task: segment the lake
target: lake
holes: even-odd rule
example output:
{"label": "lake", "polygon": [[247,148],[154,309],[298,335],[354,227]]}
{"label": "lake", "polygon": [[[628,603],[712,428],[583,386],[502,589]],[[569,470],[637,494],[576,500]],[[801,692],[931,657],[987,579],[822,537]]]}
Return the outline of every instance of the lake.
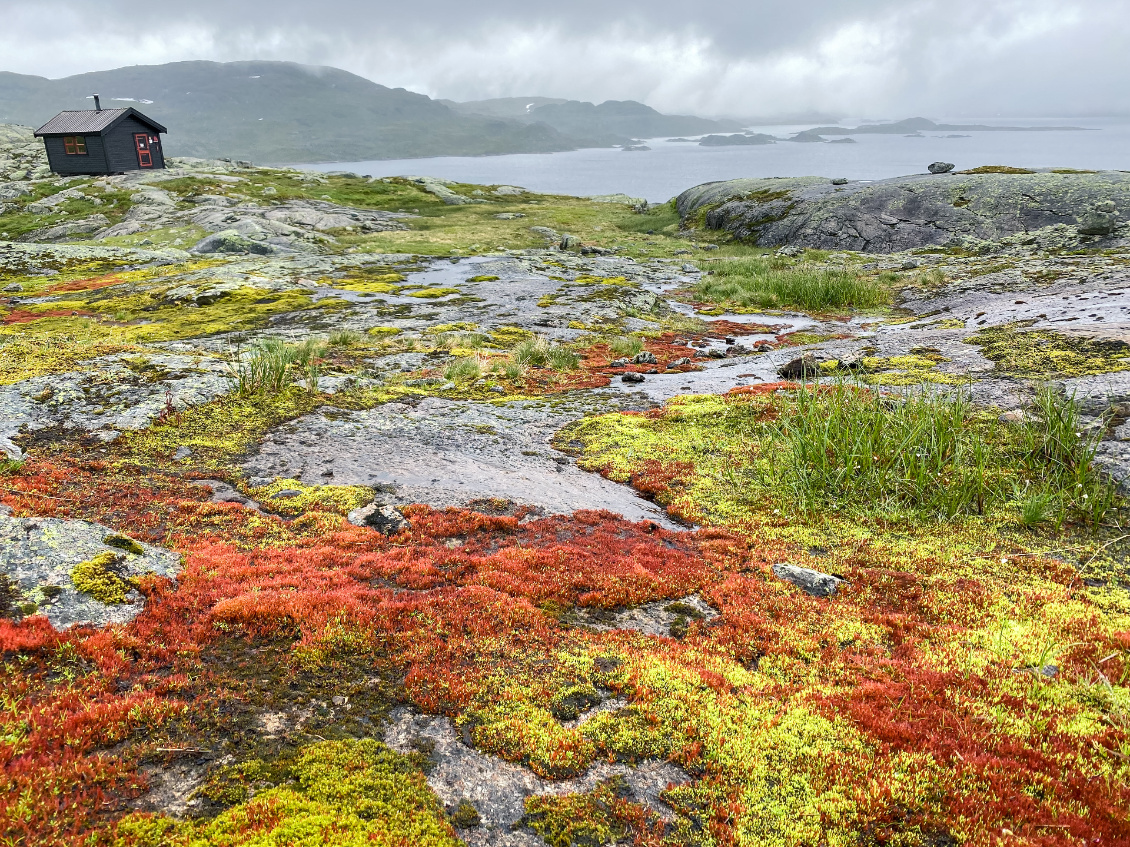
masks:
{"label": "lake", "polygon": [[[746,177],[796,176],[813,175],[871,180],[926,172],[927,164],[940,160],[955,163],[959,169],[995,164],[1023,167],[1063,167],[1085,169],[1130,169],[1130,120],[1123,118],[995,120],[970,118],[945,122],[1035,126],[1070,125],[1087,127],[1090,131],[997,132],[968,132],[966,138],[946,138],[947,132],[927,132],[922,138],[897,135],[856,135],[854,144],[780,142],[769,145],[742,147],[702,147],[697,144],[656,139],[646,141],[650,151],[628,152],[615,148],[588,149],[559,153],[364,161],[298,166],[321,171],[348,171],[375,176],[424,175],[479,184],[511,184],[542,192],[583,196],[618,192],[660,203],[690,187],[709,181]],[[757,126],[749,130],[784,137],[810,126]]]}

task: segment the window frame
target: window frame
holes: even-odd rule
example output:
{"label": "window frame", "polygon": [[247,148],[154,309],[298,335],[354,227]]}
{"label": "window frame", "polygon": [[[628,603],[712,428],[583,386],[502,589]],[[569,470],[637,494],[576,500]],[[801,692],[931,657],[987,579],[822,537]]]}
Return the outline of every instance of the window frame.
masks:
{"label": "window frame", "polygon": [[84,134],[63,136],[64,150],[66,155],[71,156],[81,155],[82,156],[88,155],[88,151]]}

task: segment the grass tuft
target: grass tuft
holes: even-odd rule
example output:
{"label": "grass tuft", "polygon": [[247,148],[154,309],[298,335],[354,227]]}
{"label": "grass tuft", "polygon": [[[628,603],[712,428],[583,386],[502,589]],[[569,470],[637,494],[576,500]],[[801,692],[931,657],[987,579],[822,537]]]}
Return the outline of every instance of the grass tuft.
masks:
{"label": "grass tuft", "polygon": [[229,371],[241,396],[281,392],[292,380],[301,379],[312,393],[316,391],[320,372],[317,360],[325,351],[325,347],[312,339],[297,344],[275,339],[267,339],[258,343],[246,358],[238,349],[230,353],[228,363]]}
{"label": "grass tuft", "polygon": [[577,368],[580,360],[578,356],[567,348],[556,344],[543,336],[519,342],[512,350],[512,361],[524,367],[542,367],[560,371],[573,370]]}
{"label": "grass tuft", "polygon": [[457,359],[444,370],[445,377],[452,382],[469,382],[479,379],[483,372],[482,362],[476,355]]}
{"label": "grass tuft", "polygon": [[608,343],[609,349],[620,356],[633,357],[638,354],[643,350],[644,344],[642,339],[636,336],[624,336],[611,339]]}
{"label": "grass tuft", "polygon": [[749,308],[795,308],[813,311],[848,308],[865,309],[887,305],[891,300],[891,292],[881,279],[866,277],[847,269],[817,267],[810,264],[793,264],[786,259],[775,257],[752,257],[727,260],[718,263],[694,288],[698,296],[709,302]]}

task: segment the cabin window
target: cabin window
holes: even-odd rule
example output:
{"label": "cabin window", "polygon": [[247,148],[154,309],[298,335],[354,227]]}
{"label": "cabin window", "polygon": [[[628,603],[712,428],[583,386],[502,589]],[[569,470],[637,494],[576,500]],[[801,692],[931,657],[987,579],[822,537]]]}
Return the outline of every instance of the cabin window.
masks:
{"label": "cabin window", "polygon": [[67,155],[87,155],[87,150],[84,136],[64,136],[64,141],[65,151]]}

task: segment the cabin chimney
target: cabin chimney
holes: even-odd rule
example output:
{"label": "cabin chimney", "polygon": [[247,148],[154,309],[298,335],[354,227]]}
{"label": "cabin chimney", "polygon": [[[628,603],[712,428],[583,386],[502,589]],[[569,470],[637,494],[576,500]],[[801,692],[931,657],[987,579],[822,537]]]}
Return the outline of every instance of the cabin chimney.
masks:
{"label": "cabin chimney", "polygon": [[101,111],[100,98],[98,94],[94,94],[93,96],[95,108],[95,111],[99,112]]}

